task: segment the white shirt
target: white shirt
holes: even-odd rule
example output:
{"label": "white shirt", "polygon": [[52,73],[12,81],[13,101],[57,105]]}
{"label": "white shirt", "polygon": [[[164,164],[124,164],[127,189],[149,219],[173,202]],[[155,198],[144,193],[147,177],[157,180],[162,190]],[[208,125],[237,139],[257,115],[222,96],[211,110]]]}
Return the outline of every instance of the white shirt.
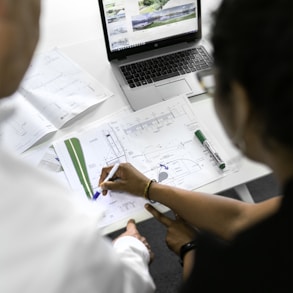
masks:
{"label": "white shirt", "polygon": [[[97,227],[97,218],[83,212],[70,198],[70,191],[44,172],[29,165],[5,151],[0,150],[0,288],[0,292],[7,293],[45,293],[50,292],[67,293],[88,293],[92,292],[107,293],[137,293],[154,292],[155,287],[148,268],[149,254],[145,246],[138,239],[129,236],[120,238],[112,245],[111,241],[101,235]],[[0,117],[7,116],[1,109]]]}

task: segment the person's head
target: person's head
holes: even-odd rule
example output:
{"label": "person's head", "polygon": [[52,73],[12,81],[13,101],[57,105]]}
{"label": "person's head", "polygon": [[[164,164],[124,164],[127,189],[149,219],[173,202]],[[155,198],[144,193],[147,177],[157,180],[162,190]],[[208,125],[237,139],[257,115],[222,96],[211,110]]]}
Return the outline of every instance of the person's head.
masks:
{"label": "person's head", "polygon": [[213,54],[216,72],[216,83],[215,104],[217,112],[228,134],[237,145],[245,143],[246,147],[244,153],[255,160],[265,161],[261,154],[264,149],[271,153],[281,149],[293,156],[293,64],[292,55],[293,51],[292,0],[224,0],[215,14],[215,20],[212,32],[212,42],[214,50]]}
{"label": "person's head", "polygon": [[29,65],[38,40],[39,32],[40,0],[0,0],[0,98],[2,98],[10,95],[16,91]]}

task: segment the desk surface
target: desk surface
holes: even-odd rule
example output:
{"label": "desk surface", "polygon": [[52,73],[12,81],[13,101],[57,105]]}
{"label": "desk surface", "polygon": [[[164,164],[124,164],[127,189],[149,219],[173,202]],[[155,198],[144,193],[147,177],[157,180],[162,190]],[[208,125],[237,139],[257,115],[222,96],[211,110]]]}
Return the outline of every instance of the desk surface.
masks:
{"label": "desk surface", "polygon": [[[83,127],[89,123],[99,119],[106,115],[127,105],[127,101],[113,75],[110,64],[107,60],[99,13],[97,0],[42,0],[41,37],[37,51],[45,51],[55,47],[60,48],[83,68],[87,71],[114,93],[114,95],[80,120],[59,131],[47,141],[32,148],[29,152],[33,152],[42,146],[49,146],[52,141],[80,127]],[[267,167],[250,161],[246,159],[242,159],[240,163],[238,172],[233,173],[221,179],[201,187],[199,190],[210,193],[218,193],[236,186],[264,176],[271,172]],[[232,146],[226,136],[214,112],[212,100],[203,95],[191,99],[192,104],[196,113],[209,129],[212,133],[228,150],[236,155],[236,151]],[[210,0],[208,1],[202,1],[203,19],[203,34],[207,37],[209,30],[209,12],[218,5],[219,0]],[[124,223],[118,223],[108,228],[106,233],[120,228],[126,224]],[[137,217],[138,222],[151,216],[146,213]]]}

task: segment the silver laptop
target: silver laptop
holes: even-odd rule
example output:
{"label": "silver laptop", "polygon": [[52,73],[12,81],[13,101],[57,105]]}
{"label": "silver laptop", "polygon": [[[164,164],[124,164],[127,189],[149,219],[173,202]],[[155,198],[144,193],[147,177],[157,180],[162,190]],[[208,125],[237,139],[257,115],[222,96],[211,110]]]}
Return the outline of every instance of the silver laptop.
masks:
{"label": "silver laptop", "polygon": [[202,89],[196,76],[196,71],[204,70],[212,66],[212,60],[207,48],[201,38],[201,13],[200,0],[98,0],[99,4],[104,35],[108,59],[111,63],[115,76],[134,111],[178,95],[185,95],[189,97],[203,93]]}

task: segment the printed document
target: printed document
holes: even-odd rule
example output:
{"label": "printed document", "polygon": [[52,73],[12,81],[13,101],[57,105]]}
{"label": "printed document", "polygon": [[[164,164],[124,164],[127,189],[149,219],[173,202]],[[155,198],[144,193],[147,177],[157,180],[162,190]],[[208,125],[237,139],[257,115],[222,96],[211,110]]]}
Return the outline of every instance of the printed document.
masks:
{"label": "printed document", "polygon": [[17,93],[2,103],[11,104],[15,110],[13,115],[1,129],[1,142],[3,145],[16,153],[22,153],[47,134],[54,132],[79,115],[92,107],[97,105],[113,94],[91,76],[84,71],[72,60],[63,54],[58,49],[54,49],[46,53],[36,55]]}
{"label": "printed document", "polygon": [[116,163],[129,162],[148,177],[161,183],[192,190],[225,176],[229,171],[229,165],[224,171],[219,169],[214,160],[194,134],[195,130],[200,129],[204,132],[209,140],[222,156],[223,160],[227,159],[227,154],[209,133],[205,127],[197,118],[192,109],[189,100],[183,97],[177,97],[123,116],[113,114],[110,119],[100,124],[94,125],[84,131],[70,135],[66,138],[54,143],[55,150],[64,170],[71,187],[86,199],[105,208],[104,218],[100,222],[101,227],[109,225],[119,220],[129,218],[134,214],[144,209],[145,200],[134,196],[110,191],[107,196],[100,195],[96,201],[92,200],[93,195],[98,186],[99,178],[102,168]]}

